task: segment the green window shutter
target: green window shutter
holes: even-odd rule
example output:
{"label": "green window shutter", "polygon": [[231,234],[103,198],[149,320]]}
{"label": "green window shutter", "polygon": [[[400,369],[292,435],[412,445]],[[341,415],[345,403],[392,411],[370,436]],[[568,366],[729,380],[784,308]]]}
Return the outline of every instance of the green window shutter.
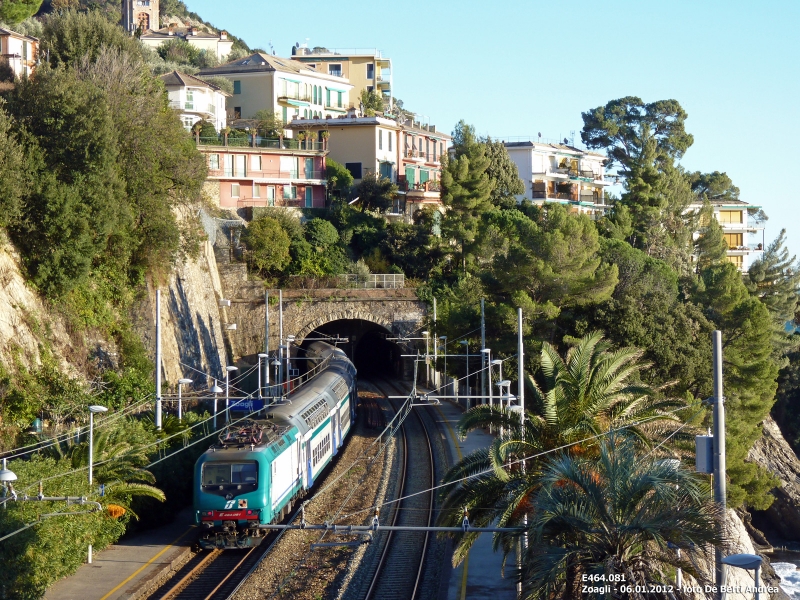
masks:
{"label": "green window shutter", "polygon": [[410,186],[415,184],[415,169],[412,167],[406,167],[405,172],[407,182]]}
{"label": "green window shutter", "polygon": [[241,94],[241,81],[237,80],[236,80],[234,81],[233,82],[233,93],[236,94]]}
{"label": "green window shutter", "polygon": [[420,170],[420,183],[424,183],[428,181],[429,179],[429,171],[427,170]]}
{"label": "green window shutter", "polygon": [[313,208],[313,188],[310,186],[305,186],[305,208]]}

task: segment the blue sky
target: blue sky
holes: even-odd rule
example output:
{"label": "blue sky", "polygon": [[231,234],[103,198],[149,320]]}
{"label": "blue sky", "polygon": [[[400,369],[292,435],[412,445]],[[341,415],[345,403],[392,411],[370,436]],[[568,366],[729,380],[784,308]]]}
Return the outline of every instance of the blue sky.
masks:
{"label": "blue sky", "polygon": [[501,139],[522,136],[562,139],[574,131],[577,143],[582,123],[580,113],[626,95],[640,96],[645,102],[676,98],[688,113],[686,127],[696,140],[681,162],[688,170],[725,171],[741,190],[741,199],[765,208],[767,243],[785,226],[791,251],[800,257],[800,203],[796,199],[792,177],[800,175],[797,145],[800,140],[800,34],[800,2],[684,1],[645,2],[628,0],[606,3],[573,0],[569,2],[444,0],[379,3],[359,2],[244,0],[184,0],[189,8],[213,24],[242,38],[252,47],[268,49],[270,41],[278,55],[289,56],[295,42],[330,47],[379,48],[393,63],[394,94],[411,110],[426,117],[441,130],[448,132],[462,118],[480,133]]}

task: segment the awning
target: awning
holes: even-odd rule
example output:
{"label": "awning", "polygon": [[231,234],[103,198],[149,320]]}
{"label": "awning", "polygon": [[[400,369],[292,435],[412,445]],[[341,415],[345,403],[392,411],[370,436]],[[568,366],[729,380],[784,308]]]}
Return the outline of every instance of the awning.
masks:
{"label": "awning", "polygon": [[290,99],[289,99],[282,100],[291,106],[302,107],[306,107],[310,106],[310,103],[308,102],[298,100]]}

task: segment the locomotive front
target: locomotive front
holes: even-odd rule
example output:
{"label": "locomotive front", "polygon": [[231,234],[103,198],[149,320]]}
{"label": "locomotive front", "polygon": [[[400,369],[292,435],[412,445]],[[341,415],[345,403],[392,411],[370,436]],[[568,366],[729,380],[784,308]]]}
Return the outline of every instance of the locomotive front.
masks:
{"label": "locomotive front", "polygon": [[275,431],[267,424],[251,421],[243,425],[226,431],[220,437],[220,441],[199,458],[195,467],[194,505],[197,523],[204,528],[199,541],[201,548],[245,548],[259,545],[264,537],[257,525],[269,522],[273,517],[269,504],[270,469],[272,453],[267,447],[276,436],[268,434]]}

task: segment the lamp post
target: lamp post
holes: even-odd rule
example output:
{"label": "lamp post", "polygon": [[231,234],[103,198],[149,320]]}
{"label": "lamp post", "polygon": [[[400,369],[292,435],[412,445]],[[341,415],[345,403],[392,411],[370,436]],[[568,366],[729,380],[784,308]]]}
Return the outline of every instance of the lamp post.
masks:
{"label": "lamp post", "polygon": [[[481,350],[482,356],[482,365],[485,364],[486,368],[485,376],[488,376],[489,385],[489,389],[488,393],[491,398],[491,351],[488,347]],[[484,386],[481,391],[482,395],[486,393],[485,380],[482,376],[483,381],[482,386]],[[486,404],[487,400],[485,396],[482,399],[482,404]]]}
{"label": "lamp post", "polygon": [[[271,363],[271,365],[275,368],[275,372],[274,375],[275,375],[274,379],[278,384],[279,370],[281,364],[277,357],[276,358],[275,357]],[[274,391],[271,390],[271,396],[274,397],[275,395]]]}
{"label": "lamp post", "polygon": [[226,423],[230,421],[229,408],[229,403],[230,399],[229,392],[229,377],[232,372],[238,370],[238,367],[230,365],[226,367],[226,386],[225,390],[226,396]]}
{"label": "lamp post", "polygon": [[[262,359],[268,359],[268,355],[265,353],[259,353],[258,356],[259,361],[258,364],[258,399],[262,398]],[[268,360],[265,360],[266,366],[266,379],[267,385],[269,382],[269,365]]]}
{"label": "lamp post", "polygon": [[[445,381],[447,382],[448,378],[447,369],[447,351],[446,347],[447,343],[447,335],[438,337],[442,342],[442,349],[444,356],[444,371]],[[445,390],[449,386],[445,385]],[[446,391],[445,395],[449,395]]]}
{"label": "lamp post", "polygon": [[426,348],[425,360],[426,366],[426,386],[430,388],[430,369],[429,350],[430,352],[429,343],[429,331],[426,330],[421,332],[425,340]]}
{"label": "lamp post", "polygon": [[192,384],[194,380],[183,378],[178,381],[178,418],[180,423],[182,420],[182,395],[181,393],[182,389],[182,385]]}
{"label": "lamp post", "polygon": [[469,396],[471,395],[470,376],[469,363],[469,353],[468,340],[462,340],[458,343],[465,346],[466,358],[466,383],[467,389],[466,408],[469,409],[470,407],[470,400]]}
{"label": "lamp post", "polygon": [[218,380],[214,379],[214,385],[209,389],[214,395],[214,402],[213,413],[214,417],[213,421],[214,429],[217,430],[217,423],[218,401],[218,394],[224,391],[217,385],[217,381]]}
{"label": "lamp post", "polygon": [[[0,482],[2,482],[3,488],[3,498],[6,498],[8,495],[8,491],[10,483],[17,480],[17,477],[15,473],[7,468],[7,462],[6,458],[2,458],[2,468],[0,471]],[[7,509],[7,502],[4,502],[4,509]]]}
{"label": "lamp post", "polygon": [[89,460],[88,475],[89,485],[91,486],[93,482],[93,426],[94,414],[100,414],[108,411],[108,408],[100,405],[89,405],[90,416],[89,439]]}

